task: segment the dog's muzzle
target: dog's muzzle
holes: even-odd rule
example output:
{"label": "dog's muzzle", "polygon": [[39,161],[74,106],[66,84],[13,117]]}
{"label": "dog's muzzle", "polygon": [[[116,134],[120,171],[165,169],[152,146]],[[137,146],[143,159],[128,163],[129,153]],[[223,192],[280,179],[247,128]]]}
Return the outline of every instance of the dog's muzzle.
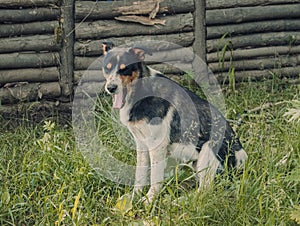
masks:
{"label": "dog's muzzle", "polygon": [[116,91],[118,87],[116,84],[108,84],[107,86],[106,84],[106,89],[109,94],[115,94]]}
{"label": "dog's muzzle", "polygon": [[127,92],[127,89],[125,88],[119,88],[118,85],[114,84],[109,84],[107,83],[105,87],[106,92],[111,95],[113,95],[113,108],[116,109],[121,109],[124,105]]}

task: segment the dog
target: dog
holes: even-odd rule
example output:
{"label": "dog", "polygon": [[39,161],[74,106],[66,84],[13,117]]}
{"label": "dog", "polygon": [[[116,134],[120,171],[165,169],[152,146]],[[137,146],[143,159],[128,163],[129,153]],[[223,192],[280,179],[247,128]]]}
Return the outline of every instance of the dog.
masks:
{"label": "dog", "polygon": [[190,163],[195,170],[199,183],[198,191],[210,184],[217,173],[226,166],[238,168],[242,168],[248,156],[232,128],[220,112],[207,101],[199,97],[194,93],[171,80],[159,72],[146,65],[144,60],[148,50],[139,47],[119,48],[115,47],[110,43],[103,43],[103,50],[104,56],[102,70],[106,80],[105,91],[113,97],[113,108],[120,110],[120,120],[128,129],[134,138],[136,145],[137,156],[134,193],[141,193],[150,178],[150,187],[144,199],[151,203],[162,187],[166,165],[165,159],[169,157],[175,159],[179,162]]}

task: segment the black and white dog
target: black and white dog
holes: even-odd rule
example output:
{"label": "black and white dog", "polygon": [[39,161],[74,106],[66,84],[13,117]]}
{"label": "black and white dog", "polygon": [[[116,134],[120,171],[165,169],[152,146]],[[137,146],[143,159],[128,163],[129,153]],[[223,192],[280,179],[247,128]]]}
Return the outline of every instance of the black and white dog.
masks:
{"label": "black and white dog", "polygon": [[191,163],[199,179],[199,189],[211,182],[217,172],[226,166],[239,168],[243,166],[247,158],[247,155],[231,127],[219,111],[208,102],[200,98],[192,92],[184,88],[166,77],[161,73],[147,66],[144,61],[146,51],[138,47],[124,48],[109,48],[113,45],[103,44],[104,57],[103,64],[103,72],[106,79],[105,91],[113,96],[113,108],[120,110],[120,120],[129,130],[133,136],[136,144],[137,158],[134,192],[140,192],[150,179],[150,188],[145,198],[151,202],[162,186],[166,164],[165,157],[170,157],[182,162],[187,162]]}

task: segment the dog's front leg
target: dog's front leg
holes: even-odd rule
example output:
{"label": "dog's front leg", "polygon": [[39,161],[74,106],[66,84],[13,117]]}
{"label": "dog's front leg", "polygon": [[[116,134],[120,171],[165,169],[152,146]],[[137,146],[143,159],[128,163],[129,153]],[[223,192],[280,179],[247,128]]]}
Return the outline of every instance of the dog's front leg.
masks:
{"label": "dog's front leg", "polygon": [[151,150],[149,151],[151,166],[151,172],[150,176],[151,184],[149,191],[147,192],[146,199],[150,204],[153,200],[155,196],[161,190],[162,186],[162,182],[164,178],[164,172],[166,165],[166,153],[167,149],[164,147],[165,148]]}
{"label": "dog's front leg", "polygon": [[144,186],[149,184],[149,177],[150,163],[149,152],[146,146],[139,141],[136,141],[137,147],[137,158],[136,169],[135,178],[134,193],[140,193],[144,187]]}

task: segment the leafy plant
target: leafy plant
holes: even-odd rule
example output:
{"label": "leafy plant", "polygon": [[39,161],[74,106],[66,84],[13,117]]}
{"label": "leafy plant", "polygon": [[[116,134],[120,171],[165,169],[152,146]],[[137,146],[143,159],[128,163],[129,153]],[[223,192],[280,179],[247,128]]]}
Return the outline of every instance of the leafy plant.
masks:
{"label": "leafy plant", "polygon": [[293,106],[293,107],[288,109],[288,110],[284,115],[284,117],[287,117],[289,122],[293,122],[300,123],[300,100],[295,100],[291,101],[291,102]]}
{"label": "leafy plant", "polygon": [[294,210],[292,210],[290,215],[291,219],[297,222],[297,224],[299,224],[300,226],[300,205],[296,205]]}

